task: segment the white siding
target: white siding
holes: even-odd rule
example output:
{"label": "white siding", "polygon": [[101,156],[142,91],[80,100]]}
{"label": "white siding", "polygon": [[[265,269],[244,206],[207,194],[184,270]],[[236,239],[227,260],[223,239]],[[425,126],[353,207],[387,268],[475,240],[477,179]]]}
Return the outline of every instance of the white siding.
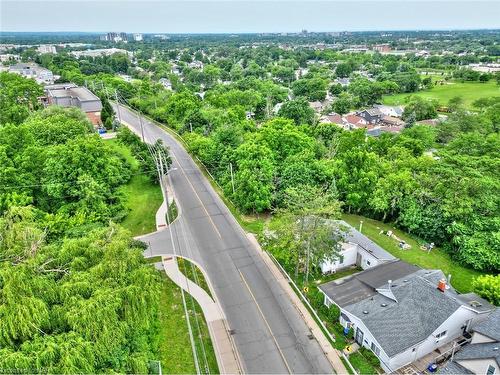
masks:
{"label": "white siding", "polygon": [[342,243],[342,249],[339,255],[341,256],[340,259],[335,260],[332,262],[328,261],[324,261],[319,265],[323,274],[328,273],[335,272],[339,269],[345,268],[356,264],[357,249],[357,245],[349,243]]}
{"label": "white siding", "polygon": [[477,332],[474,332],[472,336],[471,344],[496,342],[496,340],[490,338]]}
{"label": "white siding", "polygon": [[381,263],[377,258],[362,248],[358,246],[358,253],[360,257],[360,261],[356,263],[364,270],[373,267]]}
{"label": "white siding", "polygon": [[487,374],[488,367],[492,365],[495,369],[494,375],[500,374],[500,368],[494,359],[476,359],[472,360],[457,360],[458,363],[475,374],[479,374],[483,375]]}
{"label": "white siding", "polygon": [[[462,306],[461,306],[426,339],[422,342],[391,358],[389,363],[392,369],[395,370],[418,359],[461,336],[463,332],[462,327],[467,324],[468,320],[472,319],[473,323],[478,317],[478,314],[471,310]],[[436,335],[446,330],[446,335],[438,339],[437,340]],[[416,351],[412,351],[414,347]]]}

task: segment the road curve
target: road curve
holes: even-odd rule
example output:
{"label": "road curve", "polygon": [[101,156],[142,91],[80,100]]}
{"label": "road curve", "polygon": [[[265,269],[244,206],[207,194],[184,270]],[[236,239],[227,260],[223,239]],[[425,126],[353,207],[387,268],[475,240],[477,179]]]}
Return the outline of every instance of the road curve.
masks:
{"label": "road curve", "polygon": [[[185,149],[169,133],[143,117],[142,119],[146,141],[151,143],[160,138],[169,148],[175,169],[170,174],[170,179],[181,214],[172,227],[173,242],[168,229],[140,238],[149,245],[148,252],[152,255],[170,254],[175,253],[191,258],[200,264],[207,273],[230,327],[234,331],[233,336],[245,373],[276,374],[292,373],[315,374],[333,373],[333,369],[316,340],[310,338],[310,331],[297,311],[237,222]],[[122,105],[119,110],[122,121],[137,133],[141,135],[139,116]]]}

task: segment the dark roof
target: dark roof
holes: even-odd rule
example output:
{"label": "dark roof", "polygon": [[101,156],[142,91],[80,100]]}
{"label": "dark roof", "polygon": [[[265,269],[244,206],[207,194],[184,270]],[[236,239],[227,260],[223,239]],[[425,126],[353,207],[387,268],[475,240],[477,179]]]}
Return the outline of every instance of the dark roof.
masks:
{"label": "dark roof", "polygon": [[381,136],[380,135],[382,132],[383,131],[379,128],[373,128],[375,129],[370,129],[366,131],[367,135],[375,137]]}
{"label": "dark roof", "polygon": [[383,286],[387,284],[388,280],[397,280],[413,273],[419,270],[419,267],[410,264],[400,260],[386,263],[366,270],[356,275],[358,279],[367,285],[375,289]]}
{"label": "dark roof", "polygon": [[339,306],[342,307],[375,295],[377,292],[357,279],[356,276],[349,276],[342,279],[336,280],[320,285],[319,288],[322,291]]}
{"label": "dark roof", "polygon": [[379,108],[374,107],[372,108],[366,109],[363,111],[360,112],[366,112],[371,116],[375,116],[379,117],[383,116],[383,114],[380,110]]}
{"label": "dark roof", "polygon": [[345,307],[373,296],[377,294],[376,288],[386,284],[388,280],[394,280],[403,277],[416,271],[419,268],[399,260],[395,260],[366,270],[354,275],[326,283],[318,286],[324,293],[340,307]]}
{"label": "dark roof", "polygon": [[[387,355],[391,357],[419,343],[427,338],[462,305],[449,293],[443,293],[437,289],[436,284],[428,280],[424,277],[426,270],[420,270],[397,280],[393,280],[391,291],[397,302],[381,294],[377,294],[372,297],[344,307],[345,310],[362,320],[365,325]],[[441,271],[435,271],[440,277],[444,277]]]}
{"label": "dark roof", "polygon": [[459,364],[453,361],[449,361],[449,362],[437,372],[440,374],[453,375],[472,374],[474,373],[470,371]]}
{"label": "dark roof", "polygon": [[500,308],[496,308],[489,316],[487,319],[481,322],[472,328],[474,331],[487,336],[499,342],[500,342]]}
{"label": "dark roof", "polygon": [[498,364],[500,364],[500,345],[497,341],[492,343],[487,343],[471,344],[466,346],[455,355],[455,360],[458,361],[462,360],[483,359],[495,359]]}
{"label": "dark roof", "polygon": [[[468,293],[464,294],[459,294],[457,297],[463,304],[472,309],[480,313],[483,312],[487,312],[491,311],[494,307],[487,301],[474,293]],[[500,329],[498,325],[500,325],[500,313],[495,323],[493,324],[497,324],[497,328],[496,331],[497,337],[493,337],[498,341],[500,341]],[[490,331],[495,329],[488,324],[488,329],[484,331]]]}

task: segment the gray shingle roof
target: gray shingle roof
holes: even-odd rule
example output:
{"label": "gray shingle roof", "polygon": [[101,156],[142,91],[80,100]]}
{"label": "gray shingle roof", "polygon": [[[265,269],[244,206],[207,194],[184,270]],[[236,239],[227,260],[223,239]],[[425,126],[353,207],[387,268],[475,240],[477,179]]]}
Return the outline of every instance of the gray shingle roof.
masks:
{"label": "gray shingle roof", "polygon": [[495,359],[498,364],[500,364],[500,345],[497,341],[493,343],[487,343],[471,344],[466,346],[455,355],[455,360],[459,362],[460,360],[479,359],[489,359],[487,358]]}
{"label": "gray shingle roof", "polygon": [[499,342],[500,342],[500,309],[496,308],[490,315],[487,319],[481,322],[473,327],[473,332],[474,331],[487,336]]}
{"label": "gray shingle roof", "polygon": [[[372,297],[344,307],[344,309],[360,318],[389,357],[393,356],[419,343],[428,337],[447,319],[460,307],[460,303],[448,293],[442,293],[437,289],[435,284],[425,279],[422,275],[425,271],[421,270],[403,279],[395,280],[391,289],[398,302],[379,294]],[[381,304],[386,304],[385,308]],[[363,313],[366,310],[368,314]]]}
{"label": "gray shingle roof", "polygon": [[439,374],[454,375],[470,374],[474,374],[472,372],[457,363],[453,361],[449,361],[447,364],[438,371]]}
{"label": "gray shingle roof", "polygon": [[413,273],[419,269],[419,268],[402,261],[396,260],[366,270],[351,276],[336,280],[320,285],[319,288],[321,290],[338,305],[342,307],[364,300],[377,294],[376,289],[386,284],[388,280],[395,280]]}

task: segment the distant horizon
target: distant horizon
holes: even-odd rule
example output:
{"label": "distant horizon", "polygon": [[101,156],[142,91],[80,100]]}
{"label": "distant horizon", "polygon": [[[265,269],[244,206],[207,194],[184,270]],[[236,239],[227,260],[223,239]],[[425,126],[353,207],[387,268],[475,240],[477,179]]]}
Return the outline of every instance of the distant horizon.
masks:
{"label": "distant horizon", "polygon": [[122,1],[112,0],[89,1],[79,0],[0,0],[0,31],[5,32],[51,32],[56,28],[58,33],[69,32],[101,33],[113,30],[124,30],[128,33],[199,34],[227,34],[296,33],[303,29],[313,32],[441,31],[452,31],[500,29],[500,1],[446,0],[431,1],[425,0],[362,0],[356,1],[334,0],[258,0],[254,1],[244,0],[225,1],[217,0],[126,0]]}
{"label": "distant horizon", "polygon": [[[0,30],[0,34],[7,34],[11,33],[24,34],[104,34],[112,32],[131,34],[153,35],[157,34],[168,35],[244,35],[267,34],[280,34],[284,33],[291,34],[301,34],[303,30],[295,31],[276,31],[234,32],[173,32],[151,31],[148,32],[136,31],[116,30],[99,31],[79,31],[73,30],[63,31],[24,31]],[[367,33],[390,32],[430,32],[434,31],[438,32],[471,31],[500,31],[500,27],[496,28],[466,28],[462,29],[458,28],[448,29],[377,29],[355,30],[325,30],[321,31],[317,30],[307,30],[307,33],[321,34],[330,33]]]}

